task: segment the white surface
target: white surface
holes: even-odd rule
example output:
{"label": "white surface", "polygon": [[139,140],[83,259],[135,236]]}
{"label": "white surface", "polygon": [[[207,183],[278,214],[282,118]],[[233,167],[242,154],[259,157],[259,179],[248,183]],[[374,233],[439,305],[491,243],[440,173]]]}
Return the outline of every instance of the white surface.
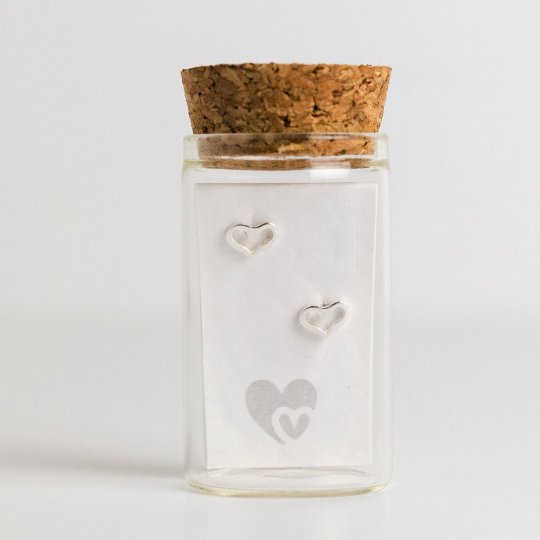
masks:
{"label": "white surface", "polygon": [[237,538],[241,540],[287,538],[304,540],[369,539],[537,539],[540,530],[537,413],[531,398],[537,392],[538,374],[535,369],[540,343],[537,330],[540,320],[510,313],[506,318],[436,317],[398,322],[395,333],[395,474],[391,486],[382,492],[356,497],[314,500],[261,500],[225,499],[188,491],[181,481],[180,414],[177,318],[165,316],[155,320],[98,322],[84,319],[10,325],[9,339],[2,339],[1,357],[17,358],[9,370],[10,384],[0,379],[3,416],[0,485],[0,535],[4,540],[66,539],[205,539]]}
{"label": "white surface", "polygon": [[[306,539],[539,539],[540,487],[538,389],[540,385],[540,255],[538,244],[540,194],[538,136],[540,71],[537,22],[539,5],[531,0],[504,1],[319,2],[275,0],[272,4],[250,0],[191,2],[165,0],[143,3],[27,0],[1,3],[0,11],[0,514],[1,540],[284,538]],[[390,489],[373,495],[333,500],[226,500],[185,492],[180,481],[181,461],[179,195],[182,135],[190,130],[178,71],[183,66],[244,61],[383,63],[394,67],[383,126],[390,136],[393,183],[394,396],[395,474]]]}
{"label": "white surface", "polygon": [[[269,172],[259,175],[264,183],[286,176],[291,184],[198,184],[195,188],[201,293],[202,330],[208,462],[211,469],[311,466],[357,466],[370,461],[371,432],[370,419],[371,342],[369,338],[373,322],[373,271],[377,186],[373,184],[305,184],[306,171],[292,171],[285,175]],[[282,445],[262,430],[248,413],[245,391],[256,380],[270,380],[281,391],[294,379],[305,379],[316,387],[318,407],[311,413],[308,427],[299,439]],[[353,310],[350,319],[336,334],[323,338],[306,331],[298,322],[298,314],[305,306],[344,301]],[[260,224],[271,220],[278,228],[279,238],[267,250],[250,259],[237,252],[226,242],[225,233],[235,223]],[[218,175],[220,171],[208,171],[207,181]]]}

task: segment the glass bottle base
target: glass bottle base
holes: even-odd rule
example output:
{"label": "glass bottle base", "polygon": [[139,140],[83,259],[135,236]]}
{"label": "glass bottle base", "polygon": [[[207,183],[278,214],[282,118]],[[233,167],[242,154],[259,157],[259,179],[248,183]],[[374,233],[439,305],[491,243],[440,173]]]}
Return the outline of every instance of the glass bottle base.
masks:
{"label": "glass bottle base", "polygon": [[228,469],[211,470],[207,472],[188,476],[187,481],[190,486],[206,493],[223,496],[246,497],[316,497],[353,495],[381,490],[388,484],[376,475],[357,469],[334,467],[307,467],[305,468],[288,468]]}

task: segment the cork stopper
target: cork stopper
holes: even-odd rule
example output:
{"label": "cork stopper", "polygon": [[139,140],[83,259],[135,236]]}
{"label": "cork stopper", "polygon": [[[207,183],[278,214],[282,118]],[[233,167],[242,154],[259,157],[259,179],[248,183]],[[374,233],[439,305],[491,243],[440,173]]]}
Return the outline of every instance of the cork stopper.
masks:
{"label": "cork stopper", "polygon": [[[383,66],[353,65],[258,64],[248,64],[203,66],[181,71],[192,128],[195,134],[262,133],[378,133],[382,118],[391,69]],[[358,139],[354,141],[339,139],[330,143],[326,141],[321,149],[321,142],[307,139],[298,148],[299,140],[295,138],[296,150],[312,156],[334,156],[342,154],[366,154],[374,150],[369,142],[363,143]],[[257,153],[283,155],[285,147],[290,146],[282,136],[274,141],[270,136],[266,148],[262,149],[258,140]],[[227,153],[227,146],[212,144],[213,152]]]}

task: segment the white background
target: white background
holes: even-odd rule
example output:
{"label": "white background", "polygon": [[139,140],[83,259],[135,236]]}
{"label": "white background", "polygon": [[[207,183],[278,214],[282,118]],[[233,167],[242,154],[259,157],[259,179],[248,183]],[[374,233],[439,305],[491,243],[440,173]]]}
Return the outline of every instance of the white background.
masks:
{"label": "white background", "polygon": [[[538,4],[533,1],[292,1],[74,0],[3,0],[0,9],[0,531],[1,540],[285,538],[303,539],[539,539],[540,533],[539,399],[540,369],[540,198]],[[387,491],[353,498],[310,500],[259,500],[221,499],[190,492],[181,482],[180,253],[179,207],[182,136],[190,131],[179,69],[203,64],[246,61],[369,63],[394,67],[382,129],[390,135],[393,174],[394,376],[395,476]]]}

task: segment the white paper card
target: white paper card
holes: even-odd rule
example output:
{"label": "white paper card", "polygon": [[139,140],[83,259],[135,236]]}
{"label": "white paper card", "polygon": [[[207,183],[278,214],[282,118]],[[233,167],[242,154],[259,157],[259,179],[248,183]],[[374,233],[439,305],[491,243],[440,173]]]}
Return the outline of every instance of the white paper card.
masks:
{"label": "white paper card", "polygon": [[[339,183],[197,184],[195,189],[200,276],[205,408],[208,465],[210,469],[235,468],[317,466],[359,466],[371,460],[371,337],[373,313],[373,277],[377,187],[373,183]],[[299,314],[303,307],[343,301],[351,311],[344,325],[326,338],[310,332],[299,323]],[[234,224],[255,225],[272,222],[277,228],[278,238],[263,251],[249,258],[226,241],[227,230]]]}

